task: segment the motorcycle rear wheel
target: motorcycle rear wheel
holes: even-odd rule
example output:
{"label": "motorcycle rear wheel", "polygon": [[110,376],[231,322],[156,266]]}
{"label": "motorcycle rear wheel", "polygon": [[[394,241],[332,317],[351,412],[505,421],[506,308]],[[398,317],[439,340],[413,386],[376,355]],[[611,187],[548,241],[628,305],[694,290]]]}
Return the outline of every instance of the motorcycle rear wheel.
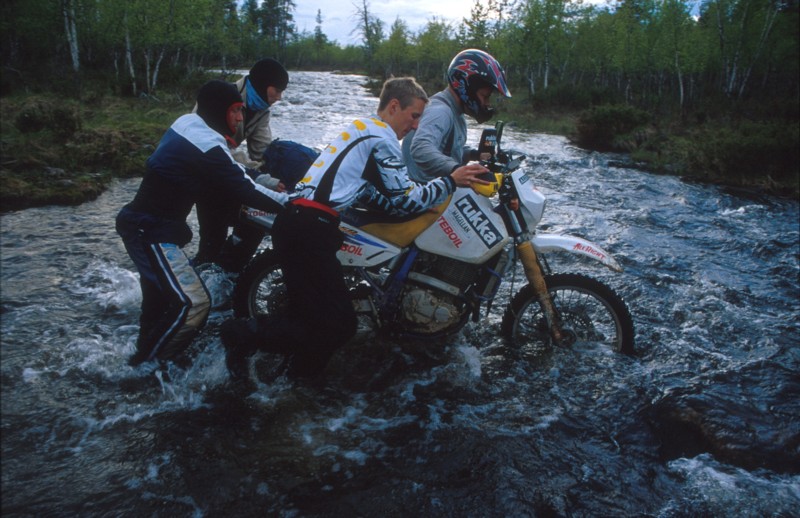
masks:
{"label": "motorcycle rear wheel", "polygon": [[[618,352],[629,354],[634,354],[634,327],[632,317],[622,298],[609,287],[596,279],[578,274],[557,274],[545,276],[545,281],[554,304],[562,320],[562,330],[576,340],[601,343]],[[502,330],[505,337],[515,344],[519,345],[550,346],[551,339],[544,315],[532,286],[527,284],[514,296],[503,317]]]}
{"label": "motorcycle rear wheel", "polygon": [[233,290],[232,301],[234,316],[238,318],[245,318],[263,315],[274,315],[284,308],[287,303],[286,288],[277,256],[273,250],[267,249],[254,257],[241,273]]}

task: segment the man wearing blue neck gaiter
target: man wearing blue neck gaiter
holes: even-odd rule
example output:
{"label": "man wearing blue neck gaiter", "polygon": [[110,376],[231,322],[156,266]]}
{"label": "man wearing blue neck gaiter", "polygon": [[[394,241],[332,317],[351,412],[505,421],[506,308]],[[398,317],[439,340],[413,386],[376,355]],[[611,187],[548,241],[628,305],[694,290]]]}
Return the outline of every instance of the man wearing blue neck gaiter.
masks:
{"label": "man wearing blue neck gaiter", "polygon": [[[233,139],[236,147],[231,151],[233,158],[238,162],[253,170],[262,170],[265,151],[273,139],[270,127],[270,107],[280,99],[289,82],[288,72],[279,62],[271,58],[264,58],[254,64],[247,75],[238,80],[235,85],[244,102],[244,120],[238,127]],[[264,230],[239,220],[240,204],[206,202],[196,206],[199,229],[198,253],[193,260],[194,264],[215,263],[227,271],[239,273],[256,251],[264,236]],[[285,188],[277,179],[265,173],[255,178],[256,182],[270,189],[281,191]],[[228,237],[228,229],[234,226],[232,234]],[[246,150],[240,145],[246,141]]]}
{"label": "man wearing blue neck gaiter", "polygon": [[272,140],[272,136],[269,124],[270,116],[270,107],[280,99],[289,82],[289,77],[285,68],[277,61],[271,58],[264,58],[253,65],[248,75],[236,82],[237,87],[245,102],[245,119],[235,137],[237,143],[247,140],[247,158],[252,161],[258,162],[262,161],[264,152]]}

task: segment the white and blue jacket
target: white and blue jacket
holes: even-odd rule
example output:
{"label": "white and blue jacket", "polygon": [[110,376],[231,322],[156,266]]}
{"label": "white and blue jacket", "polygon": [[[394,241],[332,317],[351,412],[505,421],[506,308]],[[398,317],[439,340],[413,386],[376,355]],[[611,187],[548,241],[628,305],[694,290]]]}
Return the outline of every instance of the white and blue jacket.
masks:
{"label": "white and blue jacket", "polygon": [[188,114],[178,118],[164,135],[157,149],[147,160],[147,170],[135,198],[123,208],[118,219],[142,227],[148,242],[169,242],[184,246],[192,237],[186,220],[194,204],[204,200],[226,201],[272,212],[280,210],[287,202],[287,195],[266,188],[253,181],[258,172],[246,168],[234,160],[224,137],[206,124],[198,114]]}

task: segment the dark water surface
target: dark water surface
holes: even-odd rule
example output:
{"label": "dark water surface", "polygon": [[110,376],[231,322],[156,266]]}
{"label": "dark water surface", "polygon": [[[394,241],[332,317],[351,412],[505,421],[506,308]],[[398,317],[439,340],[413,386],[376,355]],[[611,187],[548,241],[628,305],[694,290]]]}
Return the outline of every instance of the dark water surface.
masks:
{"label": "dark water surface", "polygon": [[[797,516],[800,508],[800,307],[798,202],[731,192],[613,166],[621,157],[586,152],[569,146],[563,138],[506,131],[506,145],[531,154],[528,166],[548,199],[542,230],[582,235],[613,253],[626,269],[619,275],[589,263],[550,257],[556,271],[580,271],[603,279],[625,297],[636,322],[638,355],[627,358],[586,344],[544,352],[514,350],[498,338],[500,316],[512,285],[508,284],[493,312],[446,342],[432,345],[386,341],[364,332],[333,358],[326,387],[301,386],[282,379],[264,383],[246,400],[230,394],[218,330],[228,316],[231,279],[213,270],[203,274],[215,301],[208,325],[193,347],[193,365],[155,374],[151,364],[132,369],[125,364],[136,339],[140,295],[135,270],[114,230],[114,215],[134,194],[139,180],[120,181],[97,200],[80,206],[29,209],[0,216],[2,272],[2,515],[7,516],[646,516]],[[360,86],[364,78],[307,72],[294,74],[283,101],[275,107],[273,134],[321,148],[352,119],[372,112],[377,104]],[[470,137],[476,142],[480,128],[470,127]]]}

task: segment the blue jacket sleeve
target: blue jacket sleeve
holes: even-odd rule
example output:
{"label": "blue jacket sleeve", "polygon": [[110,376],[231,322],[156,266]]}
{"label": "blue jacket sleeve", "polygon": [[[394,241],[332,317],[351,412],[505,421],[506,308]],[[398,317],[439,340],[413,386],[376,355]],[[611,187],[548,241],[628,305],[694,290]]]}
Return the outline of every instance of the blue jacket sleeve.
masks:
{"label": "blue jacket sleeve", "polygon": [[247,169],[236,161],[227,153],[218,147],[212,149],[207,152],[208,165],[211,171],[212,187],[225,196],[239,201],[244,205],[269,212],[276,212],[283,208],[288,200],[288,194],[271,190],[256,183],[251,175],[256,171]]}

